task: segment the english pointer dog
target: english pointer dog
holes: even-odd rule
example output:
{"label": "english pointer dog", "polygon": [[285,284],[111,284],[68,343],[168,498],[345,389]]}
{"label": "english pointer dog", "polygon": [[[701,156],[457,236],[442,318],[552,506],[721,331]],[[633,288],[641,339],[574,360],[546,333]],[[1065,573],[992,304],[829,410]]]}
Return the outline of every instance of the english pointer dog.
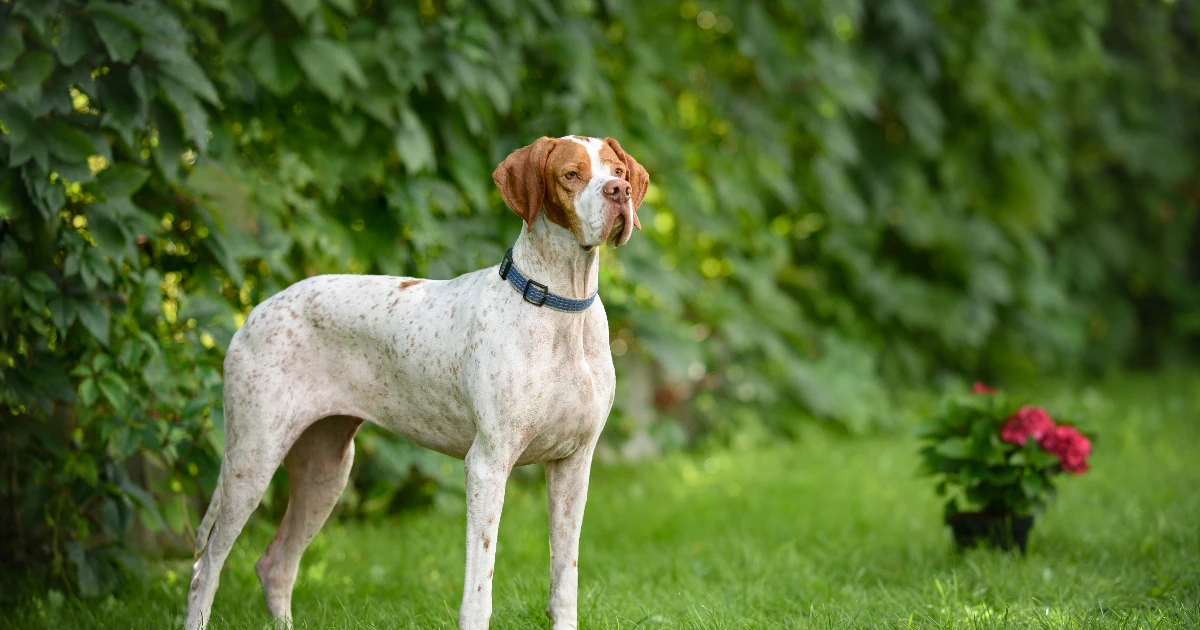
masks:
{"label": "english pointer dog", "polygon": [[647,171],[612,138],[545,137],[509,155],[492,175],[507,204],[526,225],[500,264],[445,281],[389,276],[323,275],[300,281],[257,306],[231,341],[224,364],[225,451],[217,486],[197,534],[197,559],[188,595],[185,629],[198,630],[207,624],[223,563],[279,465],[284,464],[290,485],[290,501],[277,533],[256,567],[270,615],[290,625],[292,592],[302,554],[330,514],[346,484],[353,460],[355,432],[367,420],[425,447],[465,460],[467,511],[465,580],[458,624],[464,630],[489,626],[498,530],[507,479],[513,466],[545,462],[549,500],[551,563],[548,614],[555,629],[576,628],[579,540],[594,449],[614,400],[615,377],[605,310],[597,294],[600,244],[624,245],[640,224],[636,213],[650,184]]}

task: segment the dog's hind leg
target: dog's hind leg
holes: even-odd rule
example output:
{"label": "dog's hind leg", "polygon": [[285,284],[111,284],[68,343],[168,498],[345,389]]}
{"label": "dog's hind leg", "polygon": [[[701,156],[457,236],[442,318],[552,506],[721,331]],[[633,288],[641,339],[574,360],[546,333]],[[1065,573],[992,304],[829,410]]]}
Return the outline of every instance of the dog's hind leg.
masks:
{"label": "dog's hind leg", "polygon": [[288,506],[277,533],[256,565],[256,571],[263,588],[265,602],[271,616],[282,625],[290,625],[292,592],[302,555],[332,511],[347,483],[354,457],[353,437],[363,420],[347,416],[329,416],[310,426],[293,445],[284,462],[289,482],[290,494]]}
{"label": "dog's hind leg", "polygon": [[[187,609],[184,626],[186,630],[198,630],[207,626],[222,567],[238,535],[257,506],[282,458],[281,454],[264,453],[261,442],[252,439],[232,440],[228,439],[216,493],[202,524],[202,533],[207,535],[207,540],[197,540],[203,551],[195,564],[187,601]],[[235,421],[233,410],[227,409],[227,428]]]}

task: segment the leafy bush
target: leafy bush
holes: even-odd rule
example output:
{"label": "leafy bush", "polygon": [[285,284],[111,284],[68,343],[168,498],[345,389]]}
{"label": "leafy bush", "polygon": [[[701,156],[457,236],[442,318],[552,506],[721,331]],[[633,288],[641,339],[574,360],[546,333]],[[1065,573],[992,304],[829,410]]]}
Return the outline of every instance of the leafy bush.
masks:
{"label": "leafy bush", "polygon": [[[0,498],[18,509],[0,515],[3,563],[42,560],[86,595],[116,587],[123,562],[113,550],[132,528],[186,532],[214,480],[222,439],[220,372],[223,349],[252,306],[302,276],[331,271],[444,277],[496,262],[519,228],[490,186],[489,171],[508,151],[539,135],[556,132],[613,135],[649,169],[654,183],[641,214],[647,227],[620,256],[606,256],[601,281],[623,383],[608,438],[643,451],[705,435],[726,441],[782,433],[809,417],[861,432],[877,426],[892,389],[958,370],[997,375],[1186,357],[1200,330],[1200,262],[1185,255],[1200,246],[1196,110],[1200,93],[1196,3],[959,3],[898,0],[860,5],[816,2],[577,2],[557,8],[542,2],[455,0],[396,3],[343,0],[12,0],[0,3],[0,319],[0,398],[6,407]],[[364,469],[356,505],[396,505],[404,496],[371,502],[388,480],[430,492],[436,470],[411,463]]]}
{"label": "leafy bush", "polygon": [[1054,477],[1065,472],[1081,474],[1088,469],[1087,459],[1091,451],[1091,441],[1069,423],[1057,422],[1041,407],[1019,406],[1005,394],[988,391],[977,386],[971,395],[951,395],[942,402],[940,414],[926,423],[920,431],[924,444],[921,453],[926,470],[938,480],[937,493],[947,498],[945,512],[947,516],[965,512],[976,512],[996,516],[1026,516],[1041,513],[1055,495]]}

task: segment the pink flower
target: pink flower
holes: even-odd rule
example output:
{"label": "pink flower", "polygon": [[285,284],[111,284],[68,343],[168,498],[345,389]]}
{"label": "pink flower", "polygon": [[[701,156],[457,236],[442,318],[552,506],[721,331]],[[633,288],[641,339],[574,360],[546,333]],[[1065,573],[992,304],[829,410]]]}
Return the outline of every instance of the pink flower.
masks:
{"label": "pink flower", "polygon": [[1038,407],[1023,406],[1009,418],[1001,429],[1001,439],[1007,442],[1023,445],[1030,436],[1039,441],[1056,427],[1044,408]]}
{"label": "pink flower", "polygon": [[972,385],[971,394],[986,395],[996,394],[996,388],[987,385],[981,382],[977,381]]}
{"label": "pink flower", "polygon": [[1056,426],[1039,439],[1040,446],[1048,452],[1058,457],[1063,470],[1075,474],[1082,474],[1090,468],[1087,459],[1091,453],[1091,441],[1072,426]]}

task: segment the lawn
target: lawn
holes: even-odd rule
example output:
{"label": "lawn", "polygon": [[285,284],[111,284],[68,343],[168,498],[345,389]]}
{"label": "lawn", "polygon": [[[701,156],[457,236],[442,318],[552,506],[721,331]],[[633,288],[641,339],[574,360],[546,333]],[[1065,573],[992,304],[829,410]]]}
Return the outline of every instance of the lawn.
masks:
{"label": "lawn", "polygon": [[[1200,377],[1171,375],[1122,379],[1085,389],[1047,388],[1038,400],[1082,415],[1100,436],[1089,475],[1062,480],[1059,501],[1036,524],[1026,558],[985,551],[955,554],[930,482],[916,474],[915,440],[902,433],[865,439],[839,437],[813,429],[796,443],[749,451],[680,455],[636,467],[595,467],[580,558],[580,622],[584,628],[909,628],[1188,628],[1200,626]],[[325,528],[305,557],[293,604],[297,628],[452,628],[456,618],[464,553],[462,512],[428,510],[380,523],[336,523]],[[544,487],[514,482],[509,489],[499,540],[493,628],[544,627],[549,556]],[[52,593],[5,612],[0,625],[25,629],[162,628],[179,626],[191,563],[180,561],[163,564],[137,592],[80,604]],[[228,561],[214,609],[214,628],[261,628],[269,625],[252,568],[271,532],[261,522],[241,539]]]}

